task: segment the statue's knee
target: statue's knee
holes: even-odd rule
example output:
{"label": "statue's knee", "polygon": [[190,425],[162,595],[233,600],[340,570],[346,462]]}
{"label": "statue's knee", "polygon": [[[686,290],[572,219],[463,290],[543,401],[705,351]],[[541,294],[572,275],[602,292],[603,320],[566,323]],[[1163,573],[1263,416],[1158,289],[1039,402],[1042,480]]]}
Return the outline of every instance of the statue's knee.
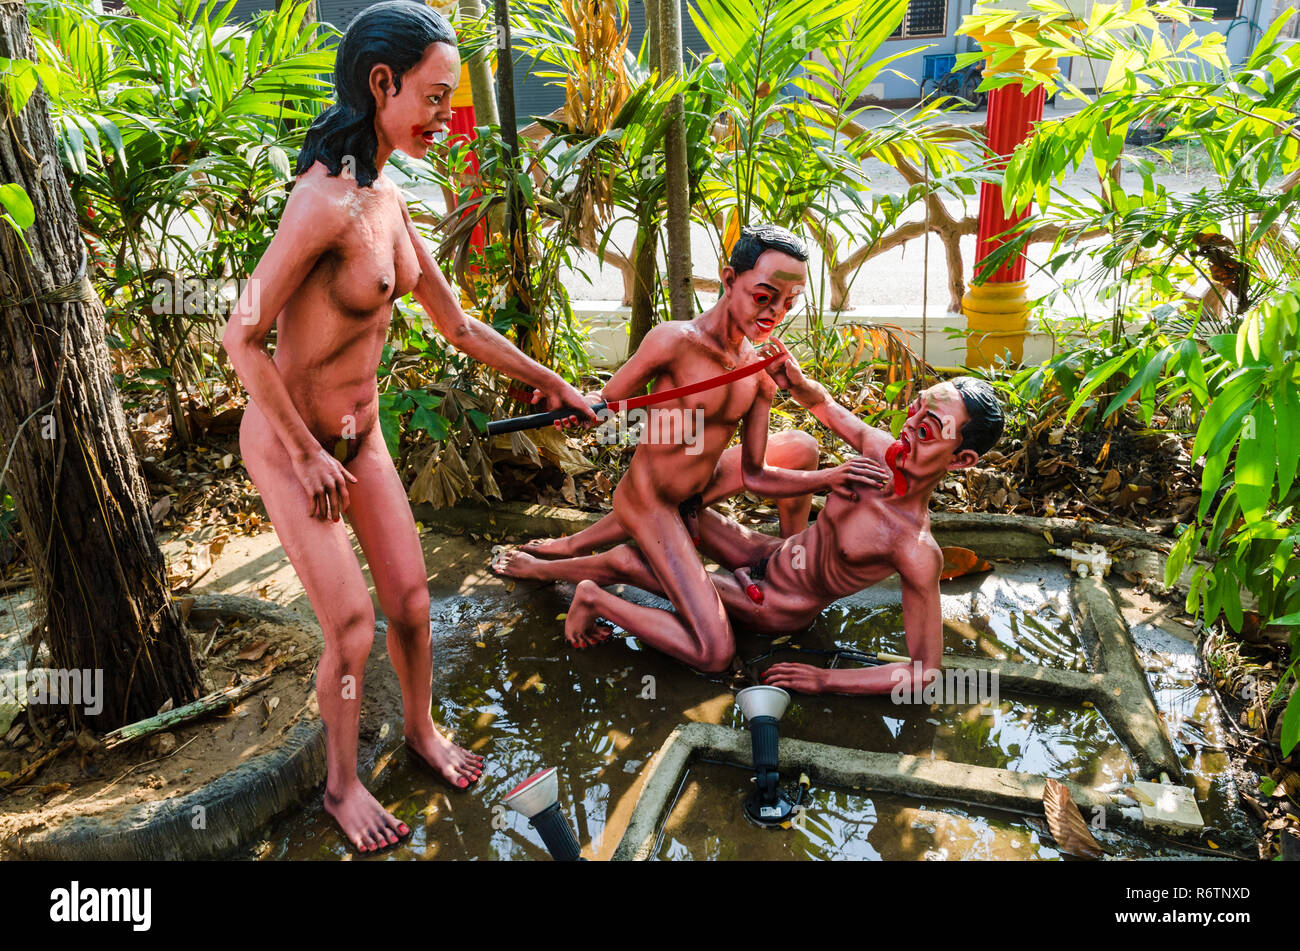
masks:
{"label": "statue's knee", "polygon": [[641,555],[629,545],[620,545],[609,551],[611,567],[618,573],[624,575],[637,571],[641,566]]}
{"label": "statue's knee", "polygon": [[729,650],[716,649],[706,646],[701,651],[699,660],[694,666],[706,673],[719,673],[728,669],[733,652]]}
{"label": "statue's knee", "polygon": [[418,585],[399,595],[391,612],[386,611],[389,624],[403,634],[428,635],[430,620],[429,616],[430,600],[427,588]]}
{"label": "statue's knee", "polygon": [[707,636],[701,640],[695,666],[703,672],[716,673],[727,670],[735,651],[734,639],[727,631],[708,632],[713,636]]}
{"label": "statue's knee", "polygon": [[326,651],[336,652],[344,665],[364,664],[374,640],[375,623],[373,607],[367,597],[364,603],[338,609],[321,619]]}
{"label": "statue's knee", "polygon": [[791,456],[790,468],[804,469],[809,470],[817,468],[820,460],[820,447],[817,438],[809,433],[802,431],[793,431],[789,437],[788,450]]}

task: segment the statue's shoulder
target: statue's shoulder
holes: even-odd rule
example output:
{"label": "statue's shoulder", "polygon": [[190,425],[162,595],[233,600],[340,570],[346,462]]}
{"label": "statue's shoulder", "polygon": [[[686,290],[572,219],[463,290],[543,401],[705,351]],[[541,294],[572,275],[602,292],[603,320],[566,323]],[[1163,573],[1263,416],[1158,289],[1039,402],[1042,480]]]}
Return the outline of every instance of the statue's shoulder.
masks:
{"label": "statue's shoulder", "polygon": [[286,217],[290,210],[309,219],[314,228],[331,229],[341,228],[345,224],[350,202],[350,195],[357,187],[355,182],[342,176],[330,176],[324,165],[318,161],[310,169],[299,175],[289,193],[285,208]]}
{"label": "statue's shoulder", "polygon": [[914,535],[903,532],[898,533],[897,550],[895,554],[895,562],[901,575],[917,582],[933,580],[937,582],[943,566],[943,557],[942,548],[931,535],[928,514],[920,531]]}

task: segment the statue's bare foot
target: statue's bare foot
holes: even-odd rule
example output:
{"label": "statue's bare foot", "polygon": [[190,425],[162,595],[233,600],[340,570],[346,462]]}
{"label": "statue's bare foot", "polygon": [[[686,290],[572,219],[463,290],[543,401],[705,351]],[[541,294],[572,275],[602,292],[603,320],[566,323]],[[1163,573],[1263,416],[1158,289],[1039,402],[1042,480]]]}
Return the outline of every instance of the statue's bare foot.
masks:
{"label": "statue's bare foot", "polygon": [[352,782],[346,785],[336,794],[327,786],[324,798],[324,808],[336,821],[355,849],[361,853],[378,852],[394,846],[411,834],[410,828],[382,807],[372,794],[354,777]]}
{"label": "statue's bare foot", "polygon": [[530,555],[541,558],[574,557],[582,553],[574,548],[571,536],[555,538],[533,539],[520,546],[520,550]]}
{"label": "statue's bare foot", "polygon": [[572,646],[580,649],[607,641],[613,634],[613,627],[598,619],[597,609],[594,597],[601,589],[593,581],[583,580],[578,583],[565,620],[565,637]]}
{"label": "statue's bare foot", "polygon": [[545,574],[546,564],[543,560],[528,553],[521,547],[512,549],[499,546],[493,552],[490,569],[495,574],[506,577],[539,580],[553,580]]}
{"label": "statue's bare foot", "polygon": [[425,727],[417,731],[408,729],[405,734],[405,742],[408,748],[431,769],[449,783],[463,790],[482,775],[484,758],[462,748],[449,740],[436,729],[430,719]]}

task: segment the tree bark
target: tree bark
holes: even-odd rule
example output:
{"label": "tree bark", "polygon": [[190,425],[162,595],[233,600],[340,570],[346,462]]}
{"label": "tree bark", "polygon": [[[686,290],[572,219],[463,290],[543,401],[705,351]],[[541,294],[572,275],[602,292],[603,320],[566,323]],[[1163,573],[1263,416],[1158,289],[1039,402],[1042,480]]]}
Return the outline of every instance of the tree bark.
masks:
{"label": "tree bark", "polygon": [[[305,0],[309,5],[305,13],[301,22],[300,28],[305,30],[312,24],[319,22],[318,9],[318,5],[317,0]],[[280,10],[283,4],[288,3],[292,5],[304,1],[302,0],[275,0],[275,10]]]}
{"label": "tree bark", "polygon": [[[684,95],[678,94],[669,99],[669,120],[665,136],[667,219],[667,256],[670,311],[673,320],[687,320],[693,317],[692,270],[693,264],[690,243],[690,204],[687,150],[685,135]],[[680,0],[665,0],[659,4],[661,75],[677,77],[683,72]]]}
{"label": "tree bark", "polygon": [[659,13],[660,0],[644,0],[645,8],[646,36],[646,61],[651,68],[662,68],[661,63],[659,37],[660,26]]}
{"label": "tree bark", "polygon": [[[512,294],[519,300],[519,310],[526,314],[531,313],[533,301],[529,274],[527,216],[523,193],[517,181],[522,167],[514,93],[513,60],[508,0],[495,0],[494,11],[498,35],[496,82],[501,132],[508,159],[508,175],[504,229],[511,260]],[[530,347],[522,347],[527,353]]]}
{"label": "tree bark", "polygon": [[[12,457],[3,481],[14,498],[40,607],[36,634],[49,644],[55,669],[103,672],[103,709],[93,717],[67,702],[74,725],[84,721],[102,730],[153,715],[169,697],[178,706],[199,696],[199,678],[184,627],[170,596],[164,559],[155,539],[147,494],[131,445],[106,346],[103,308],[85,275],[86,250],[62,168],[45,96],[39,86],[21,113],[15,116],[5,96],[0,103],[0,181],[18,183],[33,201],[36,222],[25,232],[30,256],[11,227],[0,222],[0,446]],[[0,57],[33,60],[35,56],[24,6],[0,1]]]}
{"label": "tree bark", "polygon": [[632,310],[629,331],[628,357],[635,353],[640,343],[656,322],[655,303],[655,289],[657,273],[658,230],[654,220],[642,223],[638,230],[636,247],[634,255],[634,283],[631,300]]}

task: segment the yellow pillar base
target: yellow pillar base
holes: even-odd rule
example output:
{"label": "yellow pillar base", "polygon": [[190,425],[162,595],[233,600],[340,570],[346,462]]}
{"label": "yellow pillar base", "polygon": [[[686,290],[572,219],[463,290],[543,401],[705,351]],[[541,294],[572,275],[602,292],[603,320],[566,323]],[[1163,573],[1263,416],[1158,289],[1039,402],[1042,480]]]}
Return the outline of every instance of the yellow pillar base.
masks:
{"label": "yellow pillar base", "polygon": [[971,286],[962,301],[962,309],[967,321],[967,348],[966,365],[972,367],[987,367],[1007,351],[1013,365],[1022,362],[1027,323],[1026,281],[1006,282]]}

